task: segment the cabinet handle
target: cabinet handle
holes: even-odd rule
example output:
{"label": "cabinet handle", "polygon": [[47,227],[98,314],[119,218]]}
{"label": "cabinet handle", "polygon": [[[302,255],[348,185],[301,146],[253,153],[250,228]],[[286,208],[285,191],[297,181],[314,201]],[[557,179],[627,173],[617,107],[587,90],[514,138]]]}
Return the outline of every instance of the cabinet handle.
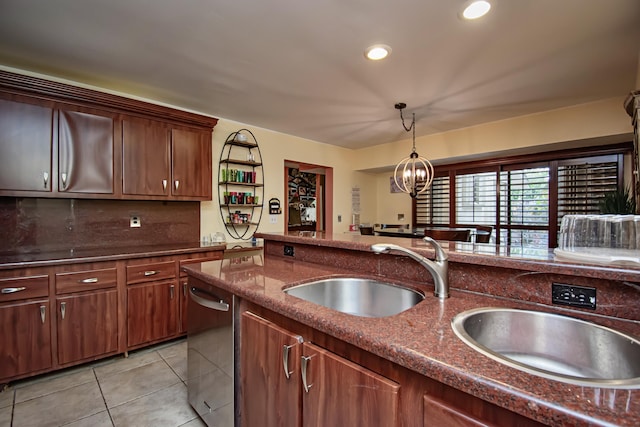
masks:
{"label": "cabinet handle", "polygon": [[61,303],[60,307],[62,320],[66,319],[65,318],[66,310],[66,302],[61,302]]}
{"label": "cabinet handle", "polygon": [[48,186],[49,174],[48,172],[44,172],[43,175],[44,183],[44,187],[46,190]]}
{"label": "cabinet handle", "polygon": [[10,294],[26,290],[26,287],[13,287],[9,288],[2,288],[2,290],[0,292],[2,294]]}
{"label": "cabinet handle", "polygon": [[45,305],[41,305],[40,308],[40,314],[41,320],[43,324],[45,323],[46,315],[46,307]]}
{"label": "cabinet handle", "polygon": [[170,299],[173,300],[174,298],[175,291],[175,287],[174,285],[170,285]]}
{"label": "cabinet handle", "polygon": [[288,364],[289,366],[289,359],[290,349],[294,346],[292,345],[283,345],[283,366],[285,374],[286,379],[288,380],[293,372],[294,371],[289,371]]}
{"label": "cabinet handle", "polygon": [[308,393],[313,384],[308,384],[307,381],[307,370],[308,364],[311,359],[312,356],[302,356],[301,359],[301,375],[305,392]]}
{"label": "cabinet handle", "polygon": [[81,280],[79,280],[80,283],[87,284],[97,283],[98,282],[98,278],[94,277],[95,278],[88,278]]}
{"label": "cabinet handle", "polygon": [[62,173],[61,176],[62,181],[63,189],[65,189],[67,184],[67,175],[66,173]]}
{"label": "cabinet handle", "polygon": [[146,277],[155,275],[159,273],[159,271],[155,270],[149,270],[144,272],[144,276]]}
{"label": "cabinet handle", "polygon": [[174,186],[176,191],[178,190],[180,184],[179,180],[175,180],[174,182]]}
{"label": "cabinet handle", "polygon": [[167,185],[168,181],[165,179],[163,179],[162,182],[163,185],[163,189],[166,193]]}

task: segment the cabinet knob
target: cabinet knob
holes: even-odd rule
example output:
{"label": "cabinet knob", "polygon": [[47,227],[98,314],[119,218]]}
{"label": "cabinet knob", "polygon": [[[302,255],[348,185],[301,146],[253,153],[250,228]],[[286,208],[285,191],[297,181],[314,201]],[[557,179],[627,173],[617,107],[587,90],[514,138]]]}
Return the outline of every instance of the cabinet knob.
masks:
{"label": "cabinet knob", "polygon": [[44,189],[47,189],[48,187],[49,174],[48,172],[44,172],[43,175],[44,185]]}
{"label": "cabinet knob", "polygon": [[144,272],[144,276],[146,277],[155,275],[159,273],[159,271],[153,270],[149,270]]}
{"label": "cabinet knob", "polygon": [[65,319],[66,309],[66,302],[61,302],[60,307],[61,315],[63,321]]}
{"label": "cabinet knob", "polygon": [[44,324],[46,319],[46,306],[44,305],[42,305],[39,307],[40,311],[41,322]]}
{"label": "cabinet knob", "polygon": [[162,182],[163,185],[163,189],[166,193],[167,185],[168,181],[165,179],[163,179]]}
{"label": "cabinet knob", "polygon": [[96,283],[99,281],[98,278],[94,277],[92,278],[88,278],[81,280],[79,280],[80,283],[85,284],[91,284]]}
{"label": "cabinet knob", "polygon": [[174,183],[174,187],[177,192],[178,189],[180,184],[179,180],[175,180]]}
{"label": "cabinet knob", "polygon": [[62,173],[61,176],[62,183],[63,189],[66,189],[67,183],[67,173]]}
{"label": "cabinet knob", "polygon": [[172,300],[174,299],[175,291],[175,285],[170,285],[170,299]]}

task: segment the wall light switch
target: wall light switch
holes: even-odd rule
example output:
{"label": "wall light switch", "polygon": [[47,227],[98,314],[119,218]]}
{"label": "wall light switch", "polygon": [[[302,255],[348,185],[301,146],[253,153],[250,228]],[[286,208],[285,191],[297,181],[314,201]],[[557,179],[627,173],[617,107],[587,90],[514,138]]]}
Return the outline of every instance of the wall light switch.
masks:
{"label": "wall light switch", "polygon": [[139,216],[130,216],[130,228],[137,228],[141,227],[141,221]]}
{"label": "wall light switch", "polygon": [[340,215],[337,216],[337,221],[340,223],[342,220],[342,216]]}

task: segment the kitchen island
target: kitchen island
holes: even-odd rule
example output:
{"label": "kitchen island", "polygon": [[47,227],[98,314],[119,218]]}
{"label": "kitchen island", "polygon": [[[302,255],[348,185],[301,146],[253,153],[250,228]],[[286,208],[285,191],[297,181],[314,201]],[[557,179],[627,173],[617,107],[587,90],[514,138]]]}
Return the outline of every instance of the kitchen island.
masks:
{"label": "kitchen island", "polygon": [[[403,256],[372,254],[370,244],[386,242],[408,247],[432,259],[434,253],[419,239],[394,238],[354,235],[327,235],[316,233],[302,237],[288,234],[262,234],[266,254],[234,269],[224,268],[222,260],[182,267],[194,279],[231,292],[238,297],[241,307],[264,316],[292,322],[318,342],[326,343],[345,357],[357,350],[380,360],[378,367],[389,362],[398,369],[380,368],[378,372],[387,377],[404,370],[432,381],[425,389],[442,389],[435,402],[449,395],[459,402],[465,399],[476,403],[462,404],[462,408],[476,408],[480,402],[542,425],[607,426],[615,425],[632,426],[640,425],[640,390],[577,386],[528,374],[501,364],[479,354],[457,338],[450,327],[451,319],[460,312],[479,307],[509,307],[562,313],[592,321],[640,337],[640,290],[640,269],[582,264],[557,260],[550,251],[528,251],[467,243],[452,243],[443,245],[449,256],[450,299],[440,300],[432,296],[433,288],[430,276],[417,263]],[[398,315],[382,318],[364,318],[338,312],[285,294],[282,289],[302,283],[331,276],[376,277],[421,290],[427,296],[424,301]],[[597,287],[598,305],[596,310],[570,309],[550,304],[551,282]],[[426,394],[424,402],[401,403],[400,409],[410,407],[420,413],[399,415],[403,425],[422,425],[434,416]],[[470,409],[472,418],[491,425],[515,425],[513,419],[494,411]],[[400,400],[414,395],[407,391]],[[363,355],[357,355],[359,361],[368,359]]]}

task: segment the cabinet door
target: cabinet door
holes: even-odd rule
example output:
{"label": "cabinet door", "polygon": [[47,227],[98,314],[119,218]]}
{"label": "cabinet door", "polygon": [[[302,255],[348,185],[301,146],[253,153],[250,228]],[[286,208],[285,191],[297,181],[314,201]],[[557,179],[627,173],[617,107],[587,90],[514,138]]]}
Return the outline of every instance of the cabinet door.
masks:
{"label": "cabinet door", "polygon": [[176,129],[172,129],[172,194],[175,196],[201,198],[211,200],[212,167],[212,149],[211,132],[206,132]]}
{"label": "cabinet door", "polygon": [[[281,426],[297,427],[301,425],[300,397],[301,389],[300,371],[301,339],[300,337],[248,312],[243,312],[241,323],[241,357],[242,425],[246,427],[259,426],[270,427]],[[285,374],[285,356],[288,361]],[[288,358],[284,355],[288,351]]]}
{"label": "cabinet door", "polygon": [[303,426],[355,426],[384,427],[399,426],[399,399],[400,385],[315,345],[305,342],[303,346],[303,359],[306,359],[306,373],[304,368],[305,360],[302,361],[301,373],[306,380],[307,389],[303,393]]}
{"label": "cabinet door", "polygon": [[159,122],[125,119],[123,123],[123,194],[132,195],[167,196],[171,193],[169,187],[171,178],[170,157],[170,131],[166,126]]}
{"label": "cabinet door", "polygon": [[129,285],[127,289],[127,330],[128,336],[127,341],[129,348],[169,337],[177,333],[178,298],[175,279],[170,281],[154,282],[136,285]]}
{"label": "cabinet door", "polygon": [[58,131],[59,157],[58,189],[62,192],[108,194],[113,194],[114,141],[113,134],[113,119],[110,117],[82,112],[60,110]]}
{"label": "cabinet door", "polygon": [[58,358],[61,365],[110,353],[117,351],[118,324],[117,313],[117,290],[113,289],[109,291],[102,291],[91,293],[57,298],[56,302],[57,308]]}
{"label": "cabinet door", "polygon": [[0,190],[11,191],[51,191],[51,176],[53,109],[45,107],[0,99]]}
{"label": "cabinet door", "polygon": [[8,304],[0,305],[0,325],[3,325],[3,331],[0,335],[0,380],[46,369],[52,367],[50,313],[48,300],[41,300],[24,303]]}

